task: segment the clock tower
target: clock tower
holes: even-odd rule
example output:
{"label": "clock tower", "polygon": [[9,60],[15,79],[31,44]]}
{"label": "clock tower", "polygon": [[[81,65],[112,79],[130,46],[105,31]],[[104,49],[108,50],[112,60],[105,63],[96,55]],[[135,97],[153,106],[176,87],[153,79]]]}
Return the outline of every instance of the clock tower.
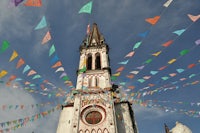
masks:
{"label": "clock tower", "polygon": [[130,103],[126,101],[121,101],[119,97],[119,90],[118,86],[111,83],[111,71],[109,61],[109,55],[108,57],[109,48],[105,41],[104,37],[99,31],[97,26],[98,25],[94,23],[91,31],[88,30],[88,33],[86,37],[80,47],[80,58],[79,67],[77,71],[77,80],[76,89],[72,91],[71,96],[67,97],[66,102],[62,109],[57,130],[57,133],[138,133],[137,129],[132,108]]}

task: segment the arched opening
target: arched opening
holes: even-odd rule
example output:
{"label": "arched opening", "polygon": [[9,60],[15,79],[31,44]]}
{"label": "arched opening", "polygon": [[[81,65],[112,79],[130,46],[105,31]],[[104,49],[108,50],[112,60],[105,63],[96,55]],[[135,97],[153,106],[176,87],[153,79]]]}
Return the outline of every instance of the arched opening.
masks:
{"label": "arched opening", "polygon": [[92,70],[92,55],[90,54],[88,54],[87,59],[87,70]]}
{"label": "arched opening", "polygon": [[95,56],[95,69],[101,69],[101,62],[100,53],[96,53]]}
{"label": "arched opening", "polygon": [[98,87],[98,77],[95,77],[95,87]]}

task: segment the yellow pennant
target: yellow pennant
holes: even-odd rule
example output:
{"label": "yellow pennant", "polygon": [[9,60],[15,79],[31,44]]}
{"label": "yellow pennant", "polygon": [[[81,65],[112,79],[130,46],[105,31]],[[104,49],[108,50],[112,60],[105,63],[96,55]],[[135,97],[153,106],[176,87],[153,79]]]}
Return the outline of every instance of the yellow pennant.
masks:
{"label": "yellow pennant", "polygon": [[18,58],[18,53],[14,50],[11,57],[10,56],[9,62],[13,61],[17,56]]}
{"label": "yellow pennant", "polygon": [[4,77],[8,72],[6,70],[2,70],[0,73],[0,78]]}

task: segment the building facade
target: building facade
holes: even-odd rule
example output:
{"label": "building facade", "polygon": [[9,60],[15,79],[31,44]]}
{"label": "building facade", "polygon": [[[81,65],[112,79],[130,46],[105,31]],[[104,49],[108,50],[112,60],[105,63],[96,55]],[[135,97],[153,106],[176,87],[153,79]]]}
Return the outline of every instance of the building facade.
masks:
{"label": "building facade", "polygon": [[76,90],[73,90],[72,93],[73,99],[69,98],[66,99],[66,103],[63,107],[61,112],[57,130],[57,133],[138,133],[134,115],[131,105],[128,101],[121,101],[119,95],[119,90],[118,86],[111,83],[111,71],[109,61],[109,54],[108,56],[109,48],[102,34],[98,30],[97,24],[93,24],[92,30],[88,32],[86,37],[80,47],[80,58],[79,67],[77,71],[77,79]]}

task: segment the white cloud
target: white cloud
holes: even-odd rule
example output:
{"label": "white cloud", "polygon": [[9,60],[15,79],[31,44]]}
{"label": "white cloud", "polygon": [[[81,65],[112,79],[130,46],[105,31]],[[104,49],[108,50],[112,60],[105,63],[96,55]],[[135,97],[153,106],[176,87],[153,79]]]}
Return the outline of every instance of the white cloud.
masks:
{"label": "white cloud", "polygon": [[158,109],[152,108],[148,108],[137,105],[134,105],[133,108],[134,112],[136,116],[137,117],[141,120],[152,120],[159,119],[168,115],[170,114],[168,113],[167,113]]}

